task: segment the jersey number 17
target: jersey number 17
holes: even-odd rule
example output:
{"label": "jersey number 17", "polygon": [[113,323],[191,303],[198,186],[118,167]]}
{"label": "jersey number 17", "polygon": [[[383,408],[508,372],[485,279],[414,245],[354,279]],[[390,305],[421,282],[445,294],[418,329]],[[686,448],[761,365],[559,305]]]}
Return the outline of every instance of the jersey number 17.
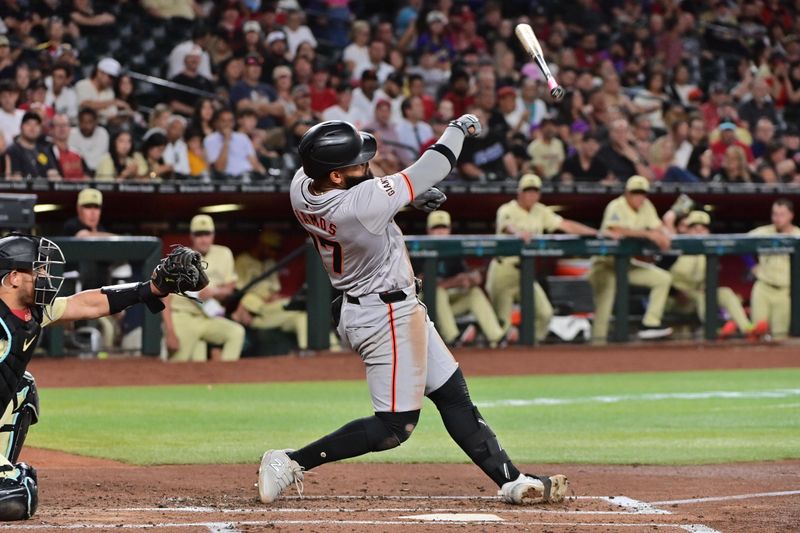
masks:
{"label": "jersey number 17", "polygon": [[342,274],[343,256],[341,245],[337,242],[328,240],[309,233],[319,254],[324,260],[325,253],[323,253],[323,249],[330,252],[332,259],[332,271],[337,274]]}

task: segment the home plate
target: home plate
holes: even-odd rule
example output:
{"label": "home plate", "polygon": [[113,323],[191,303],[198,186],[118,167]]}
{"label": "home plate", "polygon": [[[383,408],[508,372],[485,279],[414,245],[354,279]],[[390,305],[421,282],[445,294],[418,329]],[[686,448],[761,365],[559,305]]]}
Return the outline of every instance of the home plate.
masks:
{"label": "home plate", "polygon": [[475,513],[439,513],[435,514],[430,514],[403,516],[398,518],[425,521],[435,521],[458,522],[496,522],[504,520],[495,514]]}

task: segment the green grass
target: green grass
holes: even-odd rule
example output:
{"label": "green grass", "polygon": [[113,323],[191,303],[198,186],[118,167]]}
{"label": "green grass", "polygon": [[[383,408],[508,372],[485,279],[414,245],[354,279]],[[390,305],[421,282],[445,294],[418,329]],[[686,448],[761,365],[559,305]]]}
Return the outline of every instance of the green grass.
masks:
{"label": "green grass", "polygon": [[[468,380],[473,398],[478,403],[545,398],[567,399],[575,402],[567,405],[487,405],[480,410],[517,463],[619,463],[684,464],[800,458],[800,391],[779,397],[646,400],[636,396],[651,393],[685,393],[715,391],[756,392],[790,389],[800,390],[800,369],[475,378]],[[229,463],[256,462],[265,448],[302,446],[352,419],[371,414],[368,392],[364,381],[144,387],[41,389],[41,420],[29,433],[28,445],[140,464]],[[419,425],[412,438],[400,448],[359,459],[374,462],[466,462],[466,458],[446,434],[434,406],[427,401]],[[634,396],[614,403],[601,403],[590,398],[607,395]]]}

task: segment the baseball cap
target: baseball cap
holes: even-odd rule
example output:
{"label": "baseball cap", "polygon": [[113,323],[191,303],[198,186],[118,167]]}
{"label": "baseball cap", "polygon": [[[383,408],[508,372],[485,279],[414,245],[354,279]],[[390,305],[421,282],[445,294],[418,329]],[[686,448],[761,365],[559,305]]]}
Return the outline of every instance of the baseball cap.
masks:
{"label": "baseball cap", "polygon": [[310,96],[310,87],[306,84],[299,84],[293,88],[291,93],[293,97],[304,96]]}
{"label": "baseball cap", "polygon": [[367,69],[362,72],[360,79],[363,81],[369,79],[373,80],[377,80],[378,78],[376,70],[372,69]]}
{"label": "baseball cap", "polygon": [[21,124],[23,124],[29,120],[35,120],[39,122],[41,125],[42,121],[42,120],[41,116],[37,113],[33,111],[28,111],[24,113],[24,114],[21,121]]}
{"label": "baseball cap", "polygon": [[448,21],[447,16],[443,12],[436,10],[432,10],[434,11],[429,12],[426,18],[426,24],[430,24],[434,22],[441,22],[447,25]]}
{"label": "baseball cap", "polygon": [[0,35],[0,47],[5,46],[5,47],[9,47],[10,46],[10,42],[7,36],[3,34],[4,35]]}
{"label": "baseball cap", "polygon": [[103,200],[102,194],[99,190],[92,188],[88,188],[81,190],[78,196],[77,203],[78,206],[94,205],[98,206],[102,206]]}
{"label": "baseball cap", "polygon": [[649,192],[650,188],[650,184],[649,180],[645,177],[640,175],[634,175],[629,178],[626,183],[625,191],[630,192]]}
{"label": "baseball cap", "polygon": [[391,106],[391,102],[385,98],[381,98],[376,101],[375,106],[376,108],[382,106],[392,107]]}
{"label": "baseball cap", "polygon": [[245,22],[243,26],[243,33],[247,33],[252,32],[261,33],[261,27],[258,21],[252,20],[248,20],[250,21]]}
{"label": "baseball cap", "polygon": [[735,131],[736,129],[736,124],[731,121],[727,120],[721,123],[720,123],[719,127],[720,131]]}
{"label": "baseball cap", "polygon": [[270,46],[273,42],[280,41],[286,41],[286,35],[281,31],[272,31],[267,35],[266,40],[266,44]]}
{"label": "baseball cap", "polygon": [[704,211],[696,210],[690,212],[686,219],[687,224],[690,226],[698,224],[706,226],[710,226],[710,218],[709,214]]}
{"label": "baseball cap", "polygon": [[253,53],[248,53],[245,58],[245,65],[248,66],[254,66],[252,65],[260,66],[263,64],[263,60],[259,54]]}
{"label": "baseball cap", "polygon": [[404,84],[404,78],[402,73],[397,71],[394,71],[387,76],[386,81],[391,81],[401,86]]}
{"label": "baseball cap", "polygon": [[524,191],[530,189],[541,189],[542,184],[542,180],[538,175],[531,173],[522,176],[519,181],[517,186],[518,191]]}
{"label": "baseball cap", "polygon": [[209,215],[201,214],[195,216],[191,219],[190,226],[190,233],[214,233],[215,227],[213,220]]}
{"label": "baseball cap", "polygon": [[107,57],[100,60],[97,65],[98,70],[103,72],[110,76],[114,77],[118,77],[121,71],[121,65],[117,60]]}
{"label": "baseball cap", "polygon": [[496,95],[498,99],[507,96],[515,96],[516,92],[514,88],[510,86],[503,86],[505,87],[501,87],[497,92],[497,95]]}
{"label": "baseball cap", "polygon": [[437,210],[430,213],[427,218],[427,228],[432,229],[438,227],[451,227],[451,218],[450,214],[446,211],[442,210]]}

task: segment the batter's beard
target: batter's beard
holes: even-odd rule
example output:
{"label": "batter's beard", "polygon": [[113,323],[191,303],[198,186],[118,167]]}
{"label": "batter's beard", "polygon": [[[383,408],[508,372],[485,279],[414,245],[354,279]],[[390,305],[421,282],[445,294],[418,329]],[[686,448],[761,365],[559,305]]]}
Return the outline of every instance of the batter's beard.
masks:
{"label": "batter's beard", "polygon": [[369,167],[364,174],[360,176],[345,176],[345,188],[349,189],[365,181],[373,179],[375,177],[370,168]]}

